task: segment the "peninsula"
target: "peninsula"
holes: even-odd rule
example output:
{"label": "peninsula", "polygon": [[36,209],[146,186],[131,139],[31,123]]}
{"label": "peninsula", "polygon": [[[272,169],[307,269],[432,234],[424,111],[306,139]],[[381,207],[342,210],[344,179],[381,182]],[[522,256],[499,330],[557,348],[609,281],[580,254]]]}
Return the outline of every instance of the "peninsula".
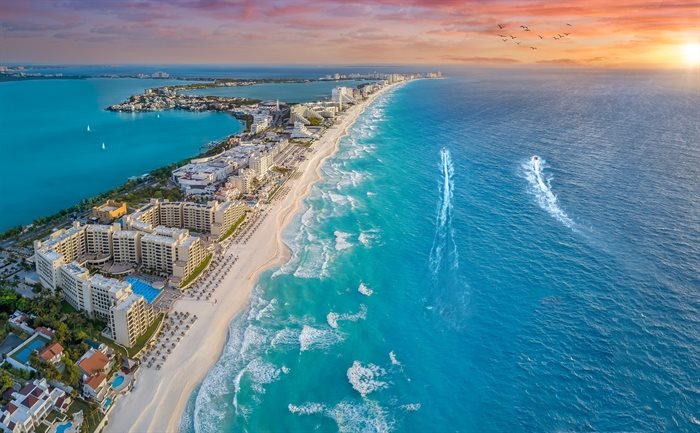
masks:
{"label": "peninsula", "polygon": [[[176,431],[188,397],[220,355],[229,322],[248,303],[250,292],[261,272],[288,259],[289,253],[280,236],[319,177],[321,164],[337,150],[340,139],[368,105],[389,89],[416,78],[439,78],[439,73],[423,74],[389,74],[357,88],[337,86],[327,100],[295,105],[234,98],[193,97],[166,86],[133,96],[127,102],[106,108],[113,111],[210,110],[225,112],[247,120],[247,131],[216,144],[202,157],[161,170],[144,183],[134,182],[128,189],[133,198],[127,203],[112,199],[92,209],[91,217],[37,238],[26,228],[18,239],[34,239],[33,254],[24,260],[24,283],[38,291],[30,296],[63,305],[73,321],[89,320],[90,326],[78,332],[59,322],[68,318],[66,314],[31,320],[32,312],[17,311],[15,319],[29,337],[7,355],[11,378],[27,384],[22,372],[39,378],[30,383],[48,393],[72,398],[56,410],[55,421],[81,425],[83,431]],[[6,411],[1,421],[5,426],[22,420],[51,426],[53,422]],[[6,258],[24,249],[6,240]],[[142,194],[149,191],[168,194],[169,200]],[[56,327],[43,331],[34,324],[43,323]],[[39,359],[25,358],[23,353],[39,353]],[[28,306],[17,301],[18,310]]]}

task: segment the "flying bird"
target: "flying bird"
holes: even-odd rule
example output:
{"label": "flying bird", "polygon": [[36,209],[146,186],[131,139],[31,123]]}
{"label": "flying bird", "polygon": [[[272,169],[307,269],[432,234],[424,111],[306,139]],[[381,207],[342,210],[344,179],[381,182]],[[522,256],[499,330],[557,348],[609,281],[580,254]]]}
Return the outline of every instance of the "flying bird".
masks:
{"label": "flying bird", "polygon": [[517,42],[516,40],[516,44],[519,45],[522,43],[518,41]]}
{"label": "flying bird", "polygon": [[530,49],[534,50],[538,50],[537,49],[536,47],[532,47],[531,45]]}
{"label": "flying bird", "polygon": [[529,32],[532,31],[528,28],[525,29],[526,32]]}
{"label": "flying bird", "polygon": [[506,35],[504,35],[498,34],[498,36],[502,38],[506,37]]}
{"label": "flying bird", "polygon": [[561,39],[556,36],[552,37],[556,40]]}
{"label": "flying bird", "polygon": [[508,40],[509,39],[506,38],[502,39],[504,42],[507,42]]}
{"label": "flying bird", "polygon": [[516,39],[517,37],[518,36],[509,35],[511,39]]}
{"label": "flying bird", "polygon": [[538,36],[540,39],[544,39],[544,37],[543,36],[538,34]]}
{"label": "flying bird", "polygon": [[567,23],[566,24],[567,26],[572,27],[573,27],[571,24]]}
{"label": "flying bird", "polygon": [[504,29],[505,26],[500,24],[498,24],[499,29]]}
{"label": "flying bird", "polygon": [[570,33],[564,33],[565,37],[566,36],[570,35]]}

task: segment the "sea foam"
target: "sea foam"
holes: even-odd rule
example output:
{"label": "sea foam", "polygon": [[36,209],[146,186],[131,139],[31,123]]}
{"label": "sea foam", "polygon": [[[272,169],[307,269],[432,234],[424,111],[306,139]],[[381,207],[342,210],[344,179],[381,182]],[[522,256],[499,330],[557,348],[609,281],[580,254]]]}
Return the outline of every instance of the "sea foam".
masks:
{"label": "sea foam", "polygon": [[389,387],[387,383],[378,379],[386,374],[385,370],[378,366],[370,363],[365,366],[358,361],[354,361],[352,366],[347,371],[347,378],[352,387],[364,397],[377,390]]}

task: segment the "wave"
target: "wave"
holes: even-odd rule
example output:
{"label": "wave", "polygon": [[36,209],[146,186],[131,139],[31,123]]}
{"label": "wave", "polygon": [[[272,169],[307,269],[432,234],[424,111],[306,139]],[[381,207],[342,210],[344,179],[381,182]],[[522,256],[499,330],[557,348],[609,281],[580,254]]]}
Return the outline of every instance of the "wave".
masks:
{"label": "wave", "polygon": [[352,366],[347,371],[347,377],[349,382],[356,391],[363,397],[365,397],[375,391],[386,388],[388,387],[388,383],[378,380],[387,373],[383,368],[370,363],[365,366],[358,361],[354,361]]}
{"label": "wave", "polygon": [[327,330],[315,328],[308,325],[304,325],[298,337],[300,351],[303,352],[309,350],[327,348],[343,340],[343,335],[334,330]]}
{"label": "wave", "polygon": [[396,356],[394,351],[390,351],[389,354],[390,361],[392,365],[401,367],[402,365],[398,360]]}
{"label": "wave", "polygon": [[337,329],[339,321],[347,321],[354,322],[366,319],[367,308],[364,304],[360,304],[360,310],[356,313],[351,314],[349,313],[341,314],[330,311],[327,316],[327,322],[330,327]]}
{"label": "wave", "polygon": [[360,402],[351,401],[346,399],[333,406],[329,406],[321,403],[313,402],[304,403],[300,405],[289,404],[288,409],[290,413],[306,416],[321,415],[332,419],[336,422],[339,433],[387,433],[391,431],[393,427],[393,423],[390,419],[386,411],[375,401],[364,399]]}
{"label": "wave", "polygon": [[358,240],[361,244],[367,248],[374,246],[379,243],[380,239],[381,239],[380,230],[376,228],[372,228],[374,229],[365,230],[361,232],[358,236]]}
{"label": "wave", "polygon": [[350,239],[351,234],[337,230],[334,232],[335,238],[335,251],[341,251],[352,247],[355,245],[348,241],[349,237]]}
{"label": "wave", "polygon": [[358,292],[368,297],[372,295],[373,294],[373,290],[361,282],[358,288]]}
{"label": "wave", "polygon": [[547,212],[553,217],[570,229],[575,229],[575,223],[559,205],[558,200],[551,188],[551,177],[546,177],[542,170],[546,167],[546,161],[536,156],[534,156],[522,164],[526,179],[530,185],[530,191],[535,197],[540,207]]}

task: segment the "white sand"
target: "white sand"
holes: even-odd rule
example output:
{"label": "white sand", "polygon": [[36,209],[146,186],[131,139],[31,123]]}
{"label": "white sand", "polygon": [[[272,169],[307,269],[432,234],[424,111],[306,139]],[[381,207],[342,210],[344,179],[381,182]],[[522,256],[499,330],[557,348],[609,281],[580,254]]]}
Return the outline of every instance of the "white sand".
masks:
{"label": "white sand", "polygon": [[117,400],[109,416],[109,423],[105,431],[114,433],[133,432],[156,432],[171,433],[179,430],[181,419],[188,400],[192,392],[219,358],[227,336],[228,327],[233,318],[248,304],[251,291],[261,272],[271,267],[281,265],[289,259],[289,250],[282,240],[282,232],[298,210],[313,184],[321,177],[320,168],[323,162],[337,151],[340,139],[363,111],[377,96],[393,86],[387,86],[362,103],[352,107],[343,114],[339,123],[328,129],[314,145],[315,151],[300,165],[301,178],[289,181],[287,185],[292,189],[282,200],[271,205],[269,214],[245,245],[234,245],[225,253],[238,255],[239,259],[230,269],[212,296],[211,301],[199,301],[183,298],[174,303],[173,310],[187,312],[197,315],[198,319],[169,356],[160,370],[141,368],[137,374],[136,390]]}

